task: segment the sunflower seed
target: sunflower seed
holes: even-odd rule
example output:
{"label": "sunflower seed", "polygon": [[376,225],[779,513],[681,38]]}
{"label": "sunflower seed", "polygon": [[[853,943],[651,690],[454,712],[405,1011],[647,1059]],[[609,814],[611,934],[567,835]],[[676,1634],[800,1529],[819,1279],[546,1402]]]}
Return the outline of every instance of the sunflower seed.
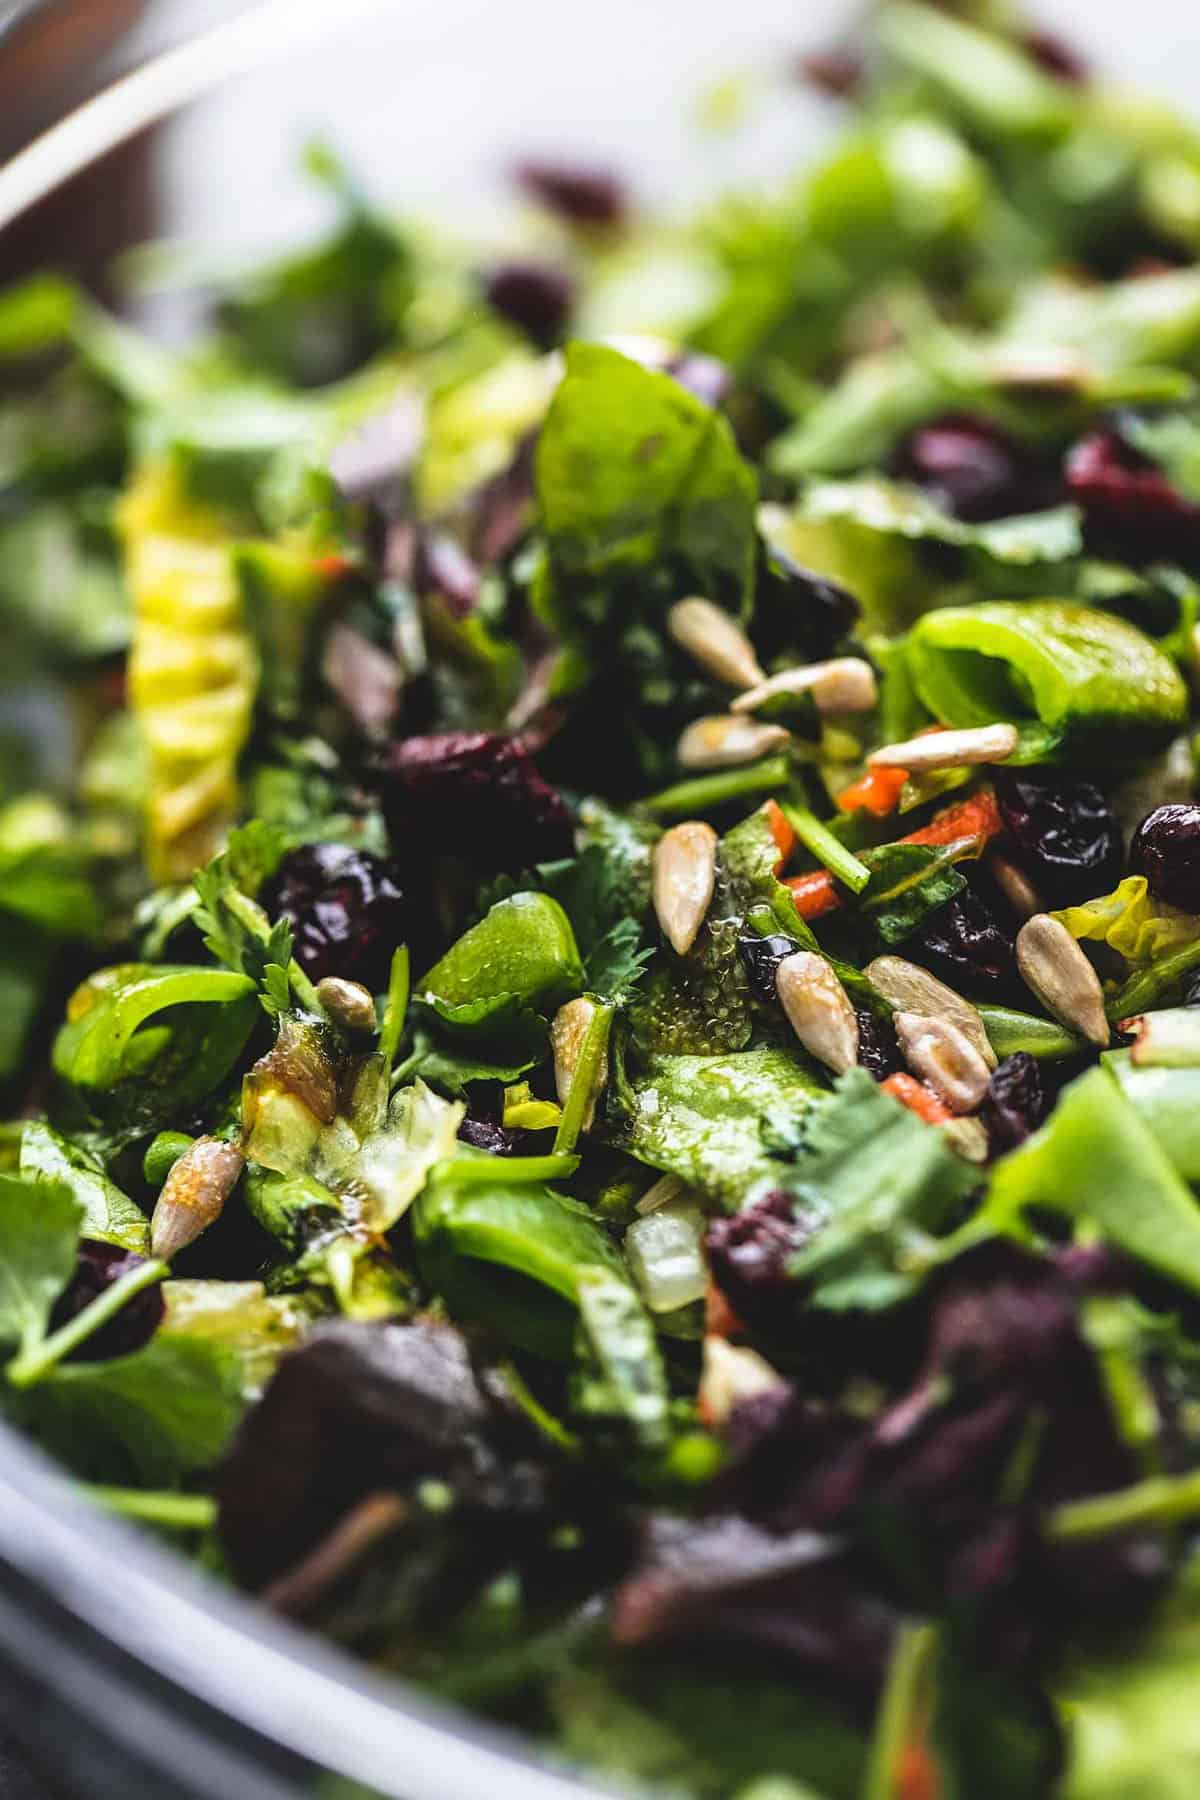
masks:
{"label": "sunflower seed", "polygon": [[366,987],[355,981],[333,976],[321,978],[316,987],[317,997],[331,1018],[349,1031],[358,1033],[373,1032],[377,1026],[374,998]]}
{"label": "sunflower seed", "polygon": [[1077,1031],[1101,1047],[1108,1046],[1110,1035],[1099,978],[1082,949],[1063,924],[1048,913],[1039,913],[1024,924],[1016,937],[1016,961],[1023,979],[1048,1012],[1067,1028]]}
{"label": "sunflower seed", "polygon": [[838,1074],[856,1065],[859,1043],[858,1019],[847,995],[826,959],[815,953],[801,950],[783,959],[776,972],[776,991],[791,1026],[805,1050]]}
{"label": "sunflower seed", "polygon": [[698,770],[718,769],[750,763],[790,741],[790,733],[781,726],[762,723],[733,714],[701,717],[686,728],[677,743],[677,759],[683,768]]}
{"label": "sunflower seed", "polygon": [[749,686],[765,678],[751,642],[738,623],[727,611],[702,597],[689,597],[671,606],[667,620],[668,628],[675,641],[702,667],[719,680],[740,688]]}
{"label": "sunflower seed", "polygon": [[[596,1010],[596,1004],[584,996],[561,1005],[555,1015],[551,1028],[551,1043],[556,1089],[560,1105],[565,1105],[573,1083],[582,1047]],[[606,1082],[608,1073],[608,1057],[605,1049],[595,1071],[581,1126],[582,1131],[589,1131],[594,1121],[596,1102]]]}
{"label": "sunflower seed", "polygon": [[987,859],[987,865],[994,879],[1019,918],[1024,921],[1042,911],[1042,902],[1029,878],[1021,868],[1001,853],[993,851]]}
{"label": "sunflower seed", "polygon": [[151,1252],[157,1258],[168,1261],[202,1234],[219,1216],[244,1167],[244,1157],[238,1146],[214,1137],[199,1137],[174,1163],[159,1194],[151,1220]]}
{"label": "sunflower seed", "polygon": [[970,1113],[979,1105],[988,1089],[989,1069],[982,1056],[962,1030],[944,1018],[908,1011],[898,1011],[893,1019],[900,1048],[911,1071],[930,1086],[943,1104],[956,1114]]}
{"label": "sunflower seed", "polygon": [[871,665],[862,658],[844,657],[786,669],[769,677],[737,696],[731,703],[731,711],[738,713],[754,711],[764,702],[777,695],[810,692],[818,711],[823,715],[868,711],[874,707],[878,698],[877,682]]}
{"label": "sunflower seed", "polygon": [[1017,729],[1007,722],[961,730],[934,731],[903,742],[882,746],[869,754],[868,761],[872,766],[897,767],[913,773],[985,763],[999,763],[1008,760],[1016,750],[1018,739]]}
{"label": "sunflower seed", "polygon": [[894,1008],[946,1019],[960,1030],[991,1070],[996,1067],[997,1059],[979,1011],[968,1001],[923,968],[897,956],[884,955],[874,959],[863,971],[874,987]]}
{"label": "sunflower seed", "polygon": [[692,947],[712,899],[716,868],[717,834],[708,824],[698,821],[685,821],[665,832],[655,848],[653,859],[653,898],[656,915],[661,928],[677,954],[683,955]]}
{"label": "sunflower seed", "polygon": [[957,1154],[966,1161],[978,1164],[986,1163],[989,1152],[989,1143],[986,1129],[979,1117],[957,1116],[943,1122],[936,1127]]}
{"label": "sunflower seed", "polygon": [[736,1406],[781,1386],[782,1378],[762,1356],[752,1349],[732,1345],[722,1337],[710,1333],[704,1339],[701,1376],[697,1397],[698,1410],[703,1420],[710,1428],[724,1424]]}

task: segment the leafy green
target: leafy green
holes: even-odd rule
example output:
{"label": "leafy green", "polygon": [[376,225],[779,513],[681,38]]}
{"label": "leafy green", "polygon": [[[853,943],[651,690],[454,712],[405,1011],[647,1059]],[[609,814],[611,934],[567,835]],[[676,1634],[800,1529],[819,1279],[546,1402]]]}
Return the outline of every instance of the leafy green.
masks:
{"label": "leafy green", "polygon": [[17,1400],[17,1416],[35,1436],[79,1474],[89,1479],[169,1484],[190,1470],[214,1466],[226,1446],[242,1412],[242,1383],[237,1361],[229,1352],[203,1338],[159,1332],[143,1350],[110,1361],[59,1364]]}
{"label": "leafy green", "polygon": [[802,1055],[783,1049],[757,1049],[723,1056],[665,1055],[650,1057],[641,1073],[617,1085],[618,1116],[613,1128],[618,1143],[634,1157],[730,1204],[736,1204],[756,1181],[766,1176],[778,1179],[783,1162],[798,1142],[806,1113],[823,1091],[821,1082]]}
{"label": "leafy green", "polygon": [[85,1237],[110,1242],[142,1255],[149,1255],[149,1224],[141,1209],[108,1178],[100,1164],[81,1148],[40,1120],[26,1122],[21,1137],[20,1172],[24,1179],[35,1182],[52,1182],[67,1188],[81,1210],[80,1231]]}
{"label": "leafy green", "polygon": [[586,1207],[540,1184],[514,1181],[499,1157],[484,1181],[459,1182],[452,1162],[435,1171],[414,1207],[414,1228],[422,1269],[456,1314],[480,1320],[516,1346],[564,1359],[571,1353],[581,1278],[585,1270],[599,1268],[616,1280],[629,1282],[619,1253]]}
{"label": "leafy green", "polygon": [[74,1271],[81,1210],[69,1187],[57,1181],[36,1182],[0,1174],[0,1342],[23,1354],[34,1348],[45,1335],[51,1308]]}
{"label": "leafy green", "polygon": [[559,903],[545,893],[519,892],[497,902],[481,920],[461,936],[417,984],[419,994],[452,1010],[446,1022],[463,1026],[494,1022],[499,1004],[552,1005],[581,991],[583,970],[570,922]]}
{"label": "leafy green", "polygon": [[1118,1082],[1122,1092],[1180,1174],[1191,1183],[1200,1183],[1200,1073],[1197,1069],[1136,1066],[1127,1049],[1104,1052],[1103,1062]]}
{"label": "leafy green", "polygon": [[0,904],[5,912],[16,914],[60,937],[83,939],[96,936],[100,923],[98,903],[90,876],[86,850],[61,808],[45,795],[29,794],[0,810]]}
{"label": "leafy green", "polygon": [[253,898],[264,880],[275,870],[286,846],[281,833],[257,819],[233,832],[224,850],[193,877],[198,901],[193,918],[215,960],[261,984],[268,964],[287,969],[292,953],[292,933],[286,918],[272,924]]}
{"label": "leafy green", "polygon": [[1197,1658],[1200,1653],[1200,1610],[1195,1559],[1154,1619],[1141,1630],[1125,1634],[1108,1657],[1074,1657],[1055,1683],[1055,1696],[1068,1738],[1067,1766],[1061,1789],[1063,1800],[1190,1800],[1200,1771],[1200,1722],[1193,1701]]}
{"label": "leafy green", "polygon": [[1200,1210],[1180,1174],[1146,1122],[1107,1069],[1096,1067],[1065,1088],[1049,1120],[1021,1146],[995,1164],[987,1200],[977,1225],[1023,1235],[1023,1213],[1030,1207],[1044,1207],[1096,1228],[1112,1243],[1187,1289],[1200,1292]]}
{"label": "leafy green", "polygon": [[1054,914],[1074,937],[1108,944],[1135,967],[1153,963],[1200,942],[1200,917],[1165,906],[1151,897],[1145,876],[1131,875],[1122,880],[1113,892]]}
{"label": "leafy green", "polygon": [[579,1361],[572,1383],[572,1410],[581,1421],[628,1439],[637,1446],[648,1451],[661,1447],[667,1439],[669,1398],[666,1376],[652,1322],[632,1286],[602,1266],[581,1270],[575,1287],[580,1317],[576,1349]]}
{"label": "leafy green", "polygon": [[931,612],[919,620],[908,639],[908,657],[917,691],[936,719],[949,726],[975,726],[1007,719],[1019,726],[1020,742],[1014,763],[1095,752],[1103,744],[1105,757],[1128,762],[1166,743],[1186,713],[1186,691],[1176,666],[1139,630],[1113,615],[1065,602],[1046,599],[1022,603],[989,602]]}
{"label": "leafy green", "polygon": [[124,964],[99,971],[76,991],[52,1049],[53,1067],[64,1080],[83,1090],[90,1104],[116,1117],[163,1124],[162,1112],[172,1113],[207,1096],[233,1067],[248,1038],[259,1009],[252,979],[224,970],[173,965]]}
{"label": "leafy green", "polygon": [[915,1272],[915,1253],[929,1249],[930,1235],[944,1226],[977,1184],[979,1174],[950,1150],[941,1135],[877,1086],[867,1071],[854,1069],[836,1079],[833,1098],[813,1112],[803,1134],[797,1161],[780,1180],[815,1226],[812,1241],[793,1258],[789,1271],[805,1284],[811,1303],[832,1309],[887,1307],[912,1292],[920,1277]]}
{"label": "leafy green", "polygon": [[43,933],[22,920],[5,920],[0,943],[0,1081],[5,1081],[23,1068],[26,1045],[48,981],[52,962],[52,941]]}
{"label": "leafy green", "polygon": [[747,613],[753,595],[756,481],[740,456],[728,423],[667,375],[657,373],[602,345],[576,343],[568,347],[565,375],[553,399],[537,444],[536,481],[540,514],[549,549],[557,619],[570,627],[599,627],[608,609],[607,584],[642,569],[669,563],[697,590],[740,612]]}
{"label": "leafy green", "polygon": [[954,866],[955,846],[925,846],[897,842],[862,852],[862,860],[871,872],[870,882],[857,899],[857,907],[867,916],[883,944],[893,946],[909,936],[934,911],[963,890],[966,880]]}

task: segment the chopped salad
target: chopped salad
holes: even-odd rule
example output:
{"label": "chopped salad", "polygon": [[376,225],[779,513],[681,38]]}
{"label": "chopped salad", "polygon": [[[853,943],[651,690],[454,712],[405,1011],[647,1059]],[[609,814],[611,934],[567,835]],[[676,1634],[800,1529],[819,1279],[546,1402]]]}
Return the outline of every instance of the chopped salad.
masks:
{"label": "chopped salad", "polygon": [[325,147],[308,156],[337,220],[318,247],[253,270],[208,271],[208,321],[193,343],[169,350],[52,273],[0,295],[0,735],[0,1350],[0,1407],[102,1505],[167,1536],[219,1578],[449,1702],[520,1730],[558,1764],[688,1800],[1190,1800],[1200,1784],[1200,892],[1200,130],[1100,78],[1006,7],[892,3],[802,70],[846,116],[829,152],[776,191],[726,196],[688,224],[648,219],[608,170],[529,162],[511,246],[481,250],[384,213]]}

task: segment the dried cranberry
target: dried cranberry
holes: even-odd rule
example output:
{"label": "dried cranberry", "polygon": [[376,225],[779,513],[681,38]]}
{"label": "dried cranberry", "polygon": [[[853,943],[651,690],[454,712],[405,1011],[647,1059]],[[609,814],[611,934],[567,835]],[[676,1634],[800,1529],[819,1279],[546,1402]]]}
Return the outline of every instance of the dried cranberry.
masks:
{"label": "dried cranberry", "polygon": [[1000,1062],[992,1074],[978,1113],[987,1131],[991,1155],[999,1155],[1018,1147],[1042,1122],[1048,1108],[1038,1063],[1028,1053],[1018,1052]]}
{"label": "dried cranberry", "polygon": [[756,997],[768,1004],[775,1005],[777,998],[775,980],[780,963],[797,950],[795,941],[783,934],[763,936],[749,929],[739,934],[737,946],[740,959],[745,970],[752,990]]}
{"label": "dried cranberry", "polygon": [[[76,1267],[70,1283],[56,1303],[50,1321],[53,1330],[65,1325],[121,1278],[144,1265],[146,1258],[111,1243],[85,1238],[80,1241]],[[163,1318],[165,1309],[160,1287],[156,1284],[131,1298],[114,1318],[90,1335],[66,1360],[78,1361],[104,1360],[130,1354],[147,1344]]]}
{"label": "dried cranberry", "polygon": [[859,604],[847,590],[796,563],[785,551],[761,542],[756,605],[755,638],[760,654],[767,658],[789,652],[809,661],[825,659],[852,629],[859,615]]}
{"label": "dried cranberry", "polygon": [[1172,486],[1160,469],[1114,430],[1090,435],[1079,442],[1069,454],[1065,469],[1068,492],[1083,510],[1089,530],[1099,540],[1148,557],[1176,554],[1186,556],[1200,552],[1200,505],[1187,500]]}
{"label": "dried cranberry", "polygon": [[1193,803],[1176,803],[1159,806],[1144,818],[1134,834],[1130,855],[1130,870],[1145,877],[1151,894],[1167,904],[1192,913],[1200,911],[1200,805]]}
{"label": "dried cranberry", "polygon": [[833,46],[826,49],[802,54],[796,61],[795,67],[799,78],[821,92],[838,99],[851,97],[860,89],[865,75],[865,63],[863,57],[853,50]]}
{"label": "dried cranberry", "polygon": [[890,1015],[880,1016],[868,1009],[857,1009],[859,1033],[858,1063],[870,1073],[878,1082],[904,1068]]}
{"label": "dried cranberry", "polygon": [[965,416],[949,415],[916,429],[902,445],[893,465],[898,475],[921,486],[945,509],[963,520],[987,520],[1035,510],[1052,503],[1057,496],[1053,486],[1048,483],[1035,456],[987,421]]}
{"label": "dried cranberry", "polygon": [[934,912],[907,941],[912,959],[927,966],[930,971],[958,990],[1018,991],[1013,946],[982,899],[968,888]]}
{"label": "dried cranberry", "polygon": [[552,344],[560,338],[567,324],[574,298],[574,283],[566,270],[548,263],[528,261],[511,261],[499,265],[488,272],[483,281],[484,294],[495,311],[525,332],[540,346]]}
{"label": "dried cranberry", "polygon": [[628,197],[623,183],[613,172],[601,168],[531,159],[519,165],[515,172],[518,183],[534,199],[571,223],[591,225],[614,226],[622,221],[627,211]]}
{"label": "dried cranberry", "polygon": [[271,916],[287,918],[294,932],[294,953],[303,970],[316,981],[330,974],[359,981],[376,992],[385,985],[393,951],[406,937],[407,918],[404,897],[392,870],[382,859],[370,853],[334,844],[312,844],[293,850],[285,856],[260,898]]}
{"label": "dried cranberry", "polygon": [[455,617],[464,618],[473,611],[479,599],[481,580],[480,571],[455,540],[445,533],[420,532],[413,548],[411,575],[414,587],[421,596],[435,594],[442,599]]}
{"label": "dried cranberry", "polygon": [[1022,855],[1022,863],[1045,904],[1056,909],[1079,903],[1114,886],[1121,876],[1123,861],[1122,837],[1117,820],[1101,791],[1091,783],[1056,781],[1012,771],[996,771],[995,792],[1005,827]]}
{"label": "dried cranberry", "polygon": [[540,775],[521,739],[490,732],[458,732],[409,738],[392,744],[382,757],[383,797],[394,842],[422,857],[436,851],[451,852],[479,873],[516,872],[537,863],[571,855],[573,847],[572,818],[560,794]]}
{"label": "dried cranberry", "polygon": [[1021,41],[1027,53],[1041,69],[1063,82],[1072,85],[1085,85],[1089,79],[1089,68],[1074,46],[1055,34],[1042,30],[1024,32]]}
{"label": "dried cranberry", "polygon": [[798,1219],[792,1199],[778,1189],[747,1205],[738,1213],[713,1219],[707,1227],[706,1246],[712,1277],[739,1317],[768,1330],[791,1312],[797,1290],[788,1272],[789,1260],[811,1234],[811,1225]]}
{"label": "dried cranberry", "polygon": [[499,1156],[524,1155],[533,1135],[524,1131],[508,1129],[494,1120],[468,1114],[461,1122],[457,1133],[458,1139],[476,1148]]}

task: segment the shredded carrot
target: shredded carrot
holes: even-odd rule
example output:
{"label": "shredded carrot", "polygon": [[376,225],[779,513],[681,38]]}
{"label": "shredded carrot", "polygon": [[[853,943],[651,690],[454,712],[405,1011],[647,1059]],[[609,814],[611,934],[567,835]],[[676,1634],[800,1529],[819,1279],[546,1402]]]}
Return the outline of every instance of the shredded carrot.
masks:
{"label": "shredded carrot", "polygon": [[745,1336],[745,1327],[716,1283],[710,1281],[707,1289],[705,1311],[705,1335],[713,1335],[728,1339]]}
{"label": "shredded carrot", "polygon": [[911,1110],[921,1119],[930,1124],[937,1124],[945,1121],[953,1116],[950,1111],[927,1085],[904,1073],[897,1073],[888,1077],[880,1084],[882,1089]]}
{"label": "shredded carrot", "polygon": [[872,767],[857,781],[837,796],[836,804],[840,810],[848,812],[864,809],[881,818],[894,812],[908,776],[905,770],[886,767]]}
{"label": "shredded carrot", "polygon": [[915,1742],[906,1746],[897,1757],[895,1790],[898,1800],[940,1800],[942,1785],[938,1768],[924,1744]]}
{"label": "shredded carrot", "polygon": [[776,801],[769,799],[766,803],[766,813],[771,832],[779,852],[779,860],[774,873],[778,874],[795,847],[795,832]]}
{"label": "shredded carrot", "polygon": [[1003,831],[1003,822],[994,794],[990,788],[984,788],[966,799],[942,810],[925,826],[901,840],[907,843],[935,846],[942,846],[960,839],[977,836],[986,841]]}
{"label": "shredded carrot", "polygon": [[350,571],[353,565],[345,556],[335,552],[315,558],[314,566],[318,574],[327,580],[334,581],[339,579]]}
{"label": "shredded carrot", "polygon": [[805,920],[812,920],[840,907],[841,901],[830,873],[824,869],[816,869],[787,880],[786,885],[790,889],[798,912]]}

